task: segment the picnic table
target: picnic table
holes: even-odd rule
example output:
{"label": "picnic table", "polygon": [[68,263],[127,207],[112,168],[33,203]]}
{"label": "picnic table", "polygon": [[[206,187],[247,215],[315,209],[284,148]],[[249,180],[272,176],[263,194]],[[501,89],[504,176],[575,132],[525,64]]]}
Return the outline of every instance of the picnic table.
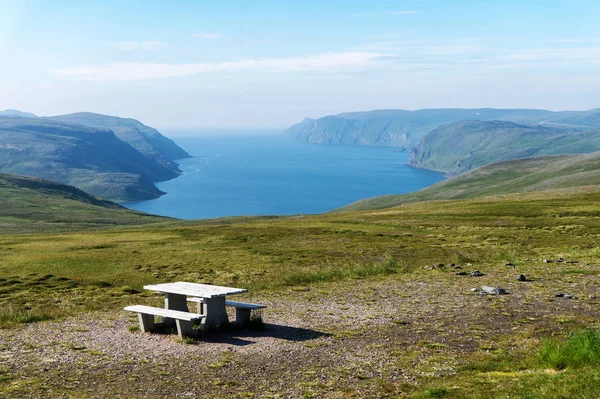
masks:
{"label": "picnic table", "polygon": [[[201,314],[205,316],[202,320],[202,329],[217,329],[229,322],[226,310],[226,295],[233,295],[248,292],[244,289],[187,282],[175,282],[144,286],[144,289],[155,291],[164,294],[165,300],[165,309],[169,309],[178,311],[189,312],[187,304],[188,297],[198,298],[202,298],[202,310]],[[167,320],[167,324],[175,322]]]}
{"label": "picnic table", "polygon": [[[190,333],[194,322],[200,321],[202,330],[216,330],[229,323],[226,306],[236,307],[236,322],[242,327],[246,327],[250,320],[250,314],[252,310],[263,309],[265,305],[237,302],[225,300],[227,296],[248,292],[244,289],[187,282],[175,282],[143,286],[146,289],[164,294],[164,308],[156,308],[142,305],[126,306],[125,310],[138,313],[141,332],[152,331],[155,327],[154,317],[159,316],[163,318],[162,325],[176,325],[179,336],[183,338]],[[187,301],[196,302],[198,307],[197,313],[189,312]]]}

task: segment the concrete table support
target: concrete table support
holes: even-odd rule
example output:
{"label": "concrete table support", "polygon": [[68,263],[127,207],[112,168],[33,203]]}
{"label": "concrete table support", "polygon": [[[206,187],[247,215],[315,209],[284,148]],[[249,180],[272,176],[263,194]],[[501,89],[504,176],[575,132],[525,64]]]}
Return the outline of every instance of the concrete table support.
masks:
{"label": "concrete table support", "polygon": [[[165,309],[168,309],[180,311],[189,312],[187,304],[186,296],[184,295],[169,293],[165,293]],[[176,322],[175,319],[165,318],[163,321],[164,324],[168,326],[175,326]]]}
{"label": "concrete table support", "polygon": [[229,323],[228,314],[227,316],[225,301],[225,297],[218,297],[214,298],[205,298],[203,304],[199,304],[199,308],[202,305],[205,312],[202,314],[206,316],[202,322],[202,327],[204,330],[208,329],[217,328],[217,329]]}

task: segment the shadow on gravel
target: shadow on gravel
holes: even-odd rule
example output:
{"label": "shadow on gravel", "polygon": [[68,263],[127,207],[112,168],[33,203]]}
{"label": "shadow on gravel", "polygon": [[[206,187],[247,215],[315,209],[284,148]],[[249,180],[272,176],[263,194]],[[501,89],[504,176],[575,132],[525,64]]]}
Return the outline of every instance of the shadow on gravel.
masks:
{"label": "shadow on gravel", "polygon": [[299,342],[312,340],[318,338],[331,336],[331,334],[317,331],[309,329],[271,324],[264,324],[263,328],[259,330],[244,330],[216,333],[206,333],[196,338],[199,341],[204,342],[225,343],[237,346],[243,346],[255,343],[252,338],[270,337],[283,340]]}

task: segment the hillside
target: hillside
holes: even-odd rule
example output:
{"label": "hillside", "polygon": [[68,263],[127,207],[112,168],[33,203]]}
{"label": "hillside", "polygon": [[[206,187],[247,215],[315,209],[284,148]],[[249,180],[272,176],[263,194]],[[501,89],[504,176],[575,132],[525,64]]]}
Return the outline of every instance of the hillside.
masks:
{"label": "hillside", "polygon": [[[598,313],[600,274],[600,251],[597,244],[600,193],[559,194],[543,192],[486,199],[412,204],[387,210],[278,218],[253,218],[116,228],[110,230],[0,236],[0,398],[77,397],[170,398],[174,397],[255,398],[571,398],[594,399],[600,396]],[[140,333],[136,316],[122,310],[127,305],[164,306],[164,296],[142,289],[145,284],[185,281],[245,288],[249,291],[234,300],[268,305],[260,314],[264,328],[201,333],[182,341],[170,333],[152,334]],[[482,286],[505,288],[506,295],[482,295]],[[582,329],[592,326],[588,340],[577,339]],[[573,357],[560,350],[566,343],[575,348]]]}
{"label": "hillside", "polygon": [[160,134],[157,130],[145,125],[134,119],[116,117],[86,112],[82,112],[66,115],[56,116],[48,118],[56,121],[79,125],[83,125],[96,128],[105,129],[113,131],[118,138],[126,142],[151,159],[165,167],[178,172],[177,164],[173,161],[190,157],[190,155],[171,140]]}
{"label": "hillside", "polygon": [[33,118],[37,118],[37,116],[31,113],[24,112],[17,110],[11,109],[7,109],[3,111],[0,111],[0,117],[18,117]]}
{"label": "hillside", "polygon": [[502,121],[463,121],[441,126],[425,136],[411,155],[409,165],[415,167],[438,171],[453,175],[473,169],[486,164],[503,160],[545,155],[577,153],[587,153],[600,150],[600,129],[594,130],[578,130],[540,126],[528,126]]}
{"label": "hillside", "polygon": [[465,199],[514,193],[522,193],[551,190],[579,191],[586,188],[597,190],[600,186],[600,152],[595,152],[590,154],[537,157],[505,161],[487,165],[454,177],[413,193],[401,195],[391,195],[371,198],[356,202],[340,209],[340,211],[355,211],[388,208],[408,203],[436,200],[442,200]]}
{"label": "hillside", "polygon": [[154,186],[152,182],[170,179],[178,176],[178,172],[157,163],[143,155],[130,145],[118,139],[112,131],[108,130],[68,124],[42,118],[35,119],[31,118],[0,117],[0,172],[40,177],[75,186],[93,195],[112,200],[138,200],[155,198],[164,194]]}
{"label": "hillside", "polygon": [[588,111],[574,111],[554,112],[545,110],[527,109],[496,109],[485,108],[481,109],[428,109],[412,111],[402,110],[379,110],[364,112],[345,113],[314,119],[307,119],[289,128],[286,133],[295,136],[298,141],[309,143],[332,144],[375,145],[399,147],[408,149],[416,145],[426,134],[444,124],[466,120],[500,120],[533,125],[544,124],[553,126],[572,125],[578,128],[589,128],[600,127],[600,109]]}
{"label": "hillside", "polygon": [[0,173],[0,234],[29,232],[67,230],[75,230],[122,225],[140,225],[144,224],[162,222],[169,219],[132,211],[112,202],[96,198],[74,187],[38,178]]}

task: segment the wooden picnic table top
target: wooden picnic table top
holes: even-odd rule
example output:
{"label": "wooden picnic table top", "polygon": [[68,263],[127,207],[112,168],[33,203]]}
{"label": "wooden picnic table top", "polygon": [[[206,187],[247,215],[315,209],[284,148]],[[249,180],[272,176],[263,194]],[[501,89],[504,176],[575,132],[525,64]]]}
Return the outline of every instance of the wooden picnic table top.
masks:
{"label": "wooden picnic table top", "polygon": [[172,283],[166,283],[144,286],[145,289],[164,293],[198,297],[210,299],[211,298],[223,297],[229,295],[240,294],[248,291],[244,289],[228,287],[205,284],[182,282],[176,282]]}

